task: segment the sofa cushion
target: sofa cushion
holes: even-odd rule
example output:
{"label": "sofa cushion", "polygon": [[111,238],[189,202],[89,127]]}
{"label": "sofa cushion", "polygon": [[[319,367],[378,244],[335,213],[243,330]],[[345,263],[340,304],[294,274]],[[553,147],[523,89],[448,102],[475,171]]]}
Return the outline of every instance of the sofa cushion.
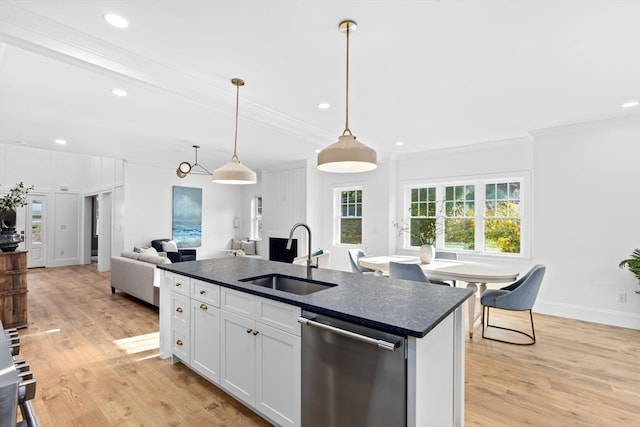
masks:
{"label": "sofa cushion", "polygon": [[238,239],[232,239],[231,251],[232,250],[237,250],[241,249],[242,241]]}
{"label": "sofa cushion", "polygon": [[157,250],[153,247],[150,247],[143,250],[142,254],[155,256],[159,256],[159,254]]}
{"label": "sofa cushion", "polygon": [[176,245],[175,241],[168,241],[162,243],[162,248],[164,252],[178,252],[177,243]]}
{"label": "sofa cushion", "polygon": [[146,254],[140,254],[138,260],[154,264],[156,265],[171,264],[171,260],[169,258],[165,257],[157,256]]}
{"label": "sofa cushion", "polygon": [[123,251],[125,252],[121,252],[121,256],[124,257],[137,260],[138,258],[143,254],[129,251]]}
{"label": "sofa cushion", "polygon": [[241,249],[244,251],[245,255],[256,255],[256,242],[254,241],[242,241],[241,244]]}

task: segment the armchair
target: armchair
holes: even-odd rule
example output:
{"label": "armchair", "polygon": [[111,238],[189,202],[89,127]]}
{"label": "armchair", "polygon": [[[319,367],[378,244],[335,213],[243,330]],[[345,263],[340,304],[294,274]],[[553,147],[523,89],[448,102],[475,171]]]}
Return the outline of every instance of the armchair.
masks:
{"label": "armchair", "polygon": [[[172,263],[196,260],[196,249],[183,249],[167,250],[166,246],[171,246],[169,245],[163,245],[164,243],[173,242],[169,239],[157,239],[151,241],[151,245],[159,252],[166,252],[168,257]],[[173,248],[167,248],[170,249],[175,249]]]}

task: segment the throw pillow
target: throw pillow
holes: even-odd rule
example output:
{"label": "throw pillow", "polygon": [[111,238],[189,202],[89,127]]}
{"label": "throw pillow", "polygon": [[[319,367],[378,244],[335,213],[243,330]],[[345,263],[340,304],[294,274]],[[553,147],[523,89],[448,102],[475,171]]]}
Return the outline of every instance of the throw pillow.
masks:
{"label": "throw pillow", "polygon": [[242,241],[241,244],[241,249],[244,251],[245,255],[256,255],[256,242],[254,241]]}
{"label": "throw pillow", "polygon": [[151,247],[147,248],[142,252],[142,253],[146,255],[158,256],[158,253],[155,248]]}
{"label": "throw pillow", "polygon": [[163,251],[168,252],[178,252],[177,246],[175,242],[176,241],[166,241],[168,242],[163,242],[162,245]]}
{"label": "throw pillow", "polygon": [[242,245],[241,241],[238,239],[233,239],[232,241],[232,245],[231,249],[235,251],[241,249],[241,245]]}

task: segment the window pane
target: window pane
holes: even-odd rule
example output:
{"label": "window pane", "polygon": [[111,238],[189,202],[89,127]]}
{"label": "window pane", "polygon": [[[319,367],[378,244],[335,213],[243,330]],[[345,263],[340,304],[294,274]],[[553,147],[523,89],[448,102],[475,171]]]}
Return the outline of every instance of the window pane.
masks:
{"label": "window pane", "polygon": [[436,216],[436,203],[434,202],[430,202],[428,205],[428,209],[427,216],[432,216],[430,217]]}
{"label": "window pane", "polygon": [[445,187],[445,200],[453,200],[454,192],[454,187],[450,186],[446,186],[448,187]]}
{"label": "window pane", "polygon": [[475,186],[471,185],[469,186],[465,186],[465,200],[474,200],[475,198]]}
{"label": "window pane", "polygon": [[455,200],[464,200],[464,195],[465,193],[464,188],[466,187],[462,186],[456,186],[455,188],[454,197],[455,195]]}
{"label": "window pane", "polygon": [[361,231],[361,218],[342,218],[341,222],[340,243],[345,244],[360,244],[362,240]]}
{"label": "window pane", "polygon": [[427,190],[429,190],[429,201],[435,201],[436,199],[436,189],[435,187],[431,187]]}
{"label": "window pane", "polygon": [[358,203],[362,203],[362,191],[356,191],[355,194],[355,201]]}
{"label": "window pane", "polygon": [[495,201],[489,200],[487,200],[485,204],[485,216],[494,216],[495,214]]}
{"label": "window pane", "polygon": [[445,221],[445,229],[444,233],[445,241],[445,248],[451,249],[470,250],[474,250],[474,234],[475,220],[472,218],[447,218]]}
{"label": "window pane", "polygon": [[495,188],[495,184],[486,184],[485,189],[485,198],[488,199],[495,199],[495,194],[496,190]]}
{"label": "window pane", "polygon": [[419,189],[417,188],[413,188],[411,191],[411,201],[413,202],[417,202],[419,199]]}
{"label": "window pane", "polygon": [[508,195],[509,199],[515,200],[520,198],[520,183],[515,182],[517,183],[509,183],[509,193]]}
{"label": "window pane", "polygon": [[504,219],[494,218],[485,220],[485,246],[484,250],[488,252],[515,253],[520,253],[520,219]]}
{"label": "window pane", "polygon": [[445,202],[445,215],[448,216],[453,216],[454,214],[454,203],[452,202]]}
{"label": "window pane", "polygon": [[499,183],[495,186],[497,187],[496,198],[502,199],[507,198],[508,195],[507,190],[507,183]]}

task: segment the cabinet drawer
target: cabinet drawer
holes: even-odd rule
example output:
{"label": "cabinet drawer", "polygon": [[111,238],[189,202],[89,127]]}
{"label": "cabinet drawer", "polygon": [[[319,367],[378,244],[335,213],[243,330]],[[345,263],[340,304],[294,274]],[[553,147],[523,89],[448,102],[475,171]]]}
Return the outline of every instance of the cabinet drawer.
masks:
{"label": "cabinet drawer", "polygon": [[190,301],[188,297],[178,293],[172,291],[172,329],[176,329],[180,328],[186,331],[190,330],[189,329],[190,315]]}
{"label": "cabinet drawer", "polygon": [[255,299],[254,295],[222,287],[221,292],[221,308],[230,312],[234,313],[253,319],[255,312]]}
{"label": "cabinet drawer", "polygon": [[189,295],[190,279],[187,277],[167,272],[165,272],[165,280],[169,282],[169,288],[173,291],[187,296]]}
{"label": "cabinet drawer", "polygon": [[172,329],[172,354],[182,360],[183,362],[188,364],[190,361],[190,348],[189,335],[188,333],[178,329]]}
{"label": "cabinet drawer", "polygon": [[301,336],[301,326],[297,320],[301,313],[300,307],[295,306],[280,302],[259,297],[256,297],[256,311],[255,320],[262,323],[297,336]]}
{"label": "cabinet drawer", "polygon": [[198,300],[208,304],[216,307],[220,307],[220,286],[206,282],[195,279],[191,279],[191,297]]}

